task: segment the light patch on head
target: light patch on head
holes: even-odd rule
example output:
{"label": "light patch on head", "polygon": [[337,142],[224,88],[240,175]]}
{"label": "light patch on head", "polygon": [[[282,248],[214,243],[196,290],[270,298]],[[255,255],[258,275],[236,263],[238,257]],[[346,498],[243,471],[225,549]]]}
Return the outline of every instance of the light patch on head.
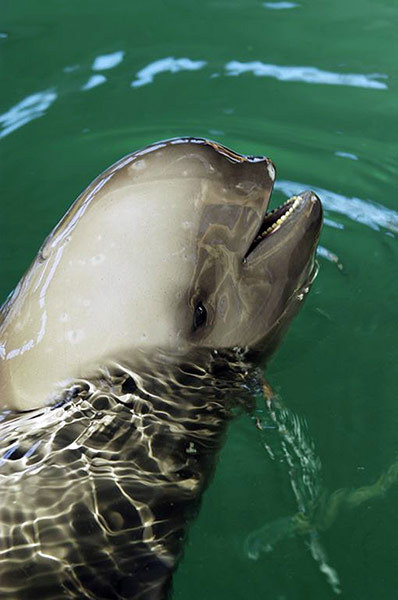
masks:
{"label": "light patch on head", "polygon": [[105,255],[103,254],[99,254],[92,257],[91,256],[90,263],[94,266],[96,266],[104,262],[105,260]]}
{"label": "light patch on head", "polygon": [[77,330],[71,330],[67,331],[65,335],[65,339],[69,342],[74,345],[79,343],[83,341],[86,337],[84,331],[80,329],[75,329]]}
{"label": "light patch on head", "polygon": [[15,330],[19,332],[23,330],[24,326],[24,322],[21,320],[20,320],[16,322],[15,326]]}
{"label": "light patch on head", "polygon": [[269,176],[273,182],[275,180],[276,172],[275,174],[275,169],[271,163],[270,162],[267,166],[267,169]]}
{"label": "light patch on head", "polygon": [[128,171],[141,171],[145,169],[146,167],[146,162],[144,159],[140,159],[140,160],[133,161],[131,165],[128,167]]}

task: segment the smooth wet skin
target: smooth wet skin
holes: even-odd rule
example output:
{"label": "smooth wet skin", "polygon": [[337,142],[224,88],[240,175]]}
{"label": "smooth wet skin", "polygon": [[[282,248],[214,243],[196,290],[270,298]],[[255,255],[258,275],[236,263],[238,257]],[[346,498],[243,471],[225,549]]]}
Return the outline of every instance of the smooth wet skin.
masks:
{"label": "smooth wet skin", "polygon": [[[3,408],[26,410],[46,405],[77,377],[98,377],[98,369],[111,360],[122,360],[134,365],[137,351],[152,352],[157,349],[186,351],[193,346],[216,348],[263,346],[286,322],[282,315],[295,312],[298,296],[309,280],[321,222],[320,202],[314,194],[306,193],[291,216],[250,251],[253,241],[261,229],[275,177],[275,168],[266,157],[244,157],[206,140],[186,138],[156,144],[126,157],[105,171],[86,189],[45,242],[33,264],[3,310],[1,330],[0,403]],[[203,303],[207,319],[198,329],[192,328],[197,304]]]}
{"label": "smooth wet skin", "polygon": [[197,511],[203,491],[209,483],[227,426],[238,408],[252,409],[252,391],[262,384],[248,357],[255,352],[268,357],[306,296],[315,275],[314,256],[322,221],[321,201],[311,192],[305,192],[274,211],[266,212],[275,177],[275,166],[265,157],[245,157],[205,139],[184,138],[162,142],[130,155],[109,168],[87,188],[43,244],[39,254],[2,311],[0,380],[1,416],[0,429],[4,451],[0,466],[0,599],[19,600],[29,597],[45,600],[164,600],[169,597],[172,577],[180,559],[188,525]]}

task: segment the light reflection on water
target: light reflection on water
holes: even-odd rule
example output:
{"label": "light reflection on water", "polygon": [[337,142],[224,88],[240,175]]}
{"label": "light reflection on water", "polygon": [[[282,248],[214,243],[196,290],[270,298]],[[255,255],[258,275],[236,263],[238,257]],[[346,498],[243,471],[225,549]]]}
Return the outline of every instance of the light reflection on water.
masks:
{"label": "light reflection on water", "polygon": [[90,77],[87,82],[83,85],[81,89],[84,91],[91,89],[106,82],[107,80],[106,76],[105,76],[101,74],[97,74],[90,76]]}
{"label": "light reflection on water", "polygon": [[117,51],[110,54],[100,55],[96,57],[94,61],[92,66],[92,70],[107,70],[115,67],[119,65],[123,60],[124,55],[124,51]]}
{"label": "light reflection on water", "polygon": [[297,3],[289,2],[264,2],[263,5],[265,8],[273,10],[285,10],[295,8],[301,6]]}
{"label": "light reflection on water", "polygon": [[286,82],[303,82],[313,84],[339,85],[368,88],[377,89],[387,89],[387,85],[385,82],[377,81],[377,78],[386,78],[386,75],[378,74],[367,75],[351,73],[339,73],[326,71],[310,66],[283,66],[270,64],[266,64],[260,61],[253,61],[245,63],[238,61],[231,61],[224,66],[228,75],[237,76],[246,73],[251,73],[260,77],[269,77]]}
{"label": "light reflection on water", "polygon": [[4,113],[0,115],[0,122],[2,129],[0,132],[0,138],[3,138],[31,121],[44,115],[49,107],[54,103],[58,96],[58,95],[54,89],[48,89],[41,92],[35,93],[28,96]]}
{"label": "light reflection on water", "polygon": [[[339,73],[327,71],[311,66],[286,66],[264,63],[260,61],[242,62],[233,59],[224,65],[224,75],[237,76],[248,72],[259,77],[270,77],[285,82],[302,82],[314,84],[339,85],[384,90],[389,86],[383,81],[377,79],[386,79],[387,75],[379,74]],[[194,61],[188,58],[179,58],[167,57],[151,62],[137,73],[137,78],[131,83],[132,87],[138,87],[153,82],[155,75],[164,72],[175,73],[184,70],[198,70],[212,63],[205,60],[198,60]]]}
{"label": "light reflection on water", "polygon": [[291,196],[299,193],[305,189],[310,188],[317,193],[322,200],[323,205],[326,210],[342,214],[350,219],[367,226],[375,230],[386,229],[394,233],[398,233],[398,212],[371,201],[362,199],[355,197],[347,197],[329,190],[312,186],[307,184],[284,180],[275,182],[275,189],[280,191],[287,196]]}
{"label": "light reflection on water", "polygon": [[178,58],[169,57],[157,60],[151,63],[136,73],[136,79],[132,81],[131,86],[134,87],[139,87],[153,82],[154,78],[157,74],[166,72],[175,73],[182,71],[195,71],[200,69],[206,65],[206,61],[198,60],[200,61],[194,61],[188,58]]}
{"label": "light reflection on water", "polygon": [[341,270],[342,266],[338,256],[334,253],[325,247],[321,245],[318,245],[317,252],[317,256],[319,256],[338,266]]}
{"label": "light reflection on water", "polygon": [[[348,197],[329,190],[302,183],[285,180],[276,180],[275,189],[280,191],[285,195],[289,197],[311,187],[322,199],[325,209],[342,214],[355,221],[376,230],[384,228],[394,233],[398,233],[398,212],[371,201],[353,197]],[[4,137],[31,121],[44,115],[50,106],[54,103],[58,96],[55,90],[50,89],[29,96],[0,116],[0,122],[3,128],[0,134],[0,138]],[[170,59],[159,61],[150,67],[142,70],[137,74],[137,78],[131,85],[137,87],[152,82],[155,74],[166,71],[174,73],[180,70],[197,70],[205,63],[190,61],[186,59]],[[88,90],[105,82],[107,78],[101,74],[95,74],[82,86],[82,90]],[[337,226],[333,222],[325,222],[332,226]],[[347,153],[335,153],[346,157]]]}
{"label": "light reflection on water", "polygon": [[[339,85],[384,90],[388,88],[387,83],[378,79],[387,79],[387,75],[379,74],[340,73],[321,70],[312,66],[284,66],[264,63],[260,61],[242,62],[233,60],[226,63],[221,74],[217,70],[211,73],[210,78],[223,74],[227,76],[237,76],[247,73],[251,73],[256,76],[273,78],[283,82],[303,82],[312,84]],[[58,97],[59,93],[52,88],[40,92],[34,93],[28,96],[0,116],[0,139],[34,119],[42,116]],[[204,60],[195,60],[185,57],[176,58],[172,57],[166,57],[155,60],[139,70],[130,85],[134,89],[154,82],[156,75],[163,73],[175,74],[184,71],[199,71],[212,62]],[[107,82],[108,78],[99,71],[112,69],[120,64],[125,56],[125,51],[119,50],[113,53],[97,55],[92,64],[91,69],[96,72],[80,88],[83,92]],[[359,158],[354,154],[336,151],[335,155],[355,160]],[[80,69],[79,65],[65,66],[63,70],[66,74]]]}
{"label": "light reflection on water", "polygon": [[354,154],[346,152],[341,151],[337,151],[336,150],[335,155],[340,157],[345,158],[352,160],[359,160],[358,156]]}

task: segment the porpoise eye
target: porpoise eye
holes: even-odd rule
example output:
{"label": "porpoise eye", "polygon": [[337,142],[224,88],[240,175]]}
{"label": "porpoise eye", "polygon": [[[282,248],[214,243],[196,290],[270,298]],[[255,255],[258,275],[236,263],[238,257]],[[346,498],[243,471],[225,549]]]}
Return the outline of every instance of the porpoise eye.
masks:
{"label": "porpoise eye", "polygon": [[201,301],[200,301],[196,304],[195,308],[193,322],[193,329],[196,330],[205,324],[207,319],[207,311]]}

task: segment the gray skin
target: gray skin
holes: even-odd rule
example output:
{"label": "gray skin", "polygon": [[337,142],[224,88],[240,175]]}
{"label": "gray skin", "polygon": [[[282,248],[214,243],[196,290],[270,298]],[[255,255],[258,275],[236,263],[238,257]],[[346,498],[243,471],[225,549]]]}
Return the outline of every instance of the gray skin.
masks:
{"label": "gray skin", "polygon": [[210,478],[226,425],[236,406],[250,403],[251,373],[248,356],[257,353],[263,358],[271,354],[314,279],[314,256],[322,220],[321,203],[314,193],[307,191],[271,213],[266,213],[275,177],[275,168],[267,157],[245,157],[205,139],[184,138],[161,142],[126,157],[95,178],[48,237],[35,260],[1,311],[0,334],[0,409],[4,410],[0,430],[4,452],[0,464],[0,597],[10,600],[29,597],[53,600],[68,598],[159,600],[168,596],[172,574],[180,557],[186,527]]}

